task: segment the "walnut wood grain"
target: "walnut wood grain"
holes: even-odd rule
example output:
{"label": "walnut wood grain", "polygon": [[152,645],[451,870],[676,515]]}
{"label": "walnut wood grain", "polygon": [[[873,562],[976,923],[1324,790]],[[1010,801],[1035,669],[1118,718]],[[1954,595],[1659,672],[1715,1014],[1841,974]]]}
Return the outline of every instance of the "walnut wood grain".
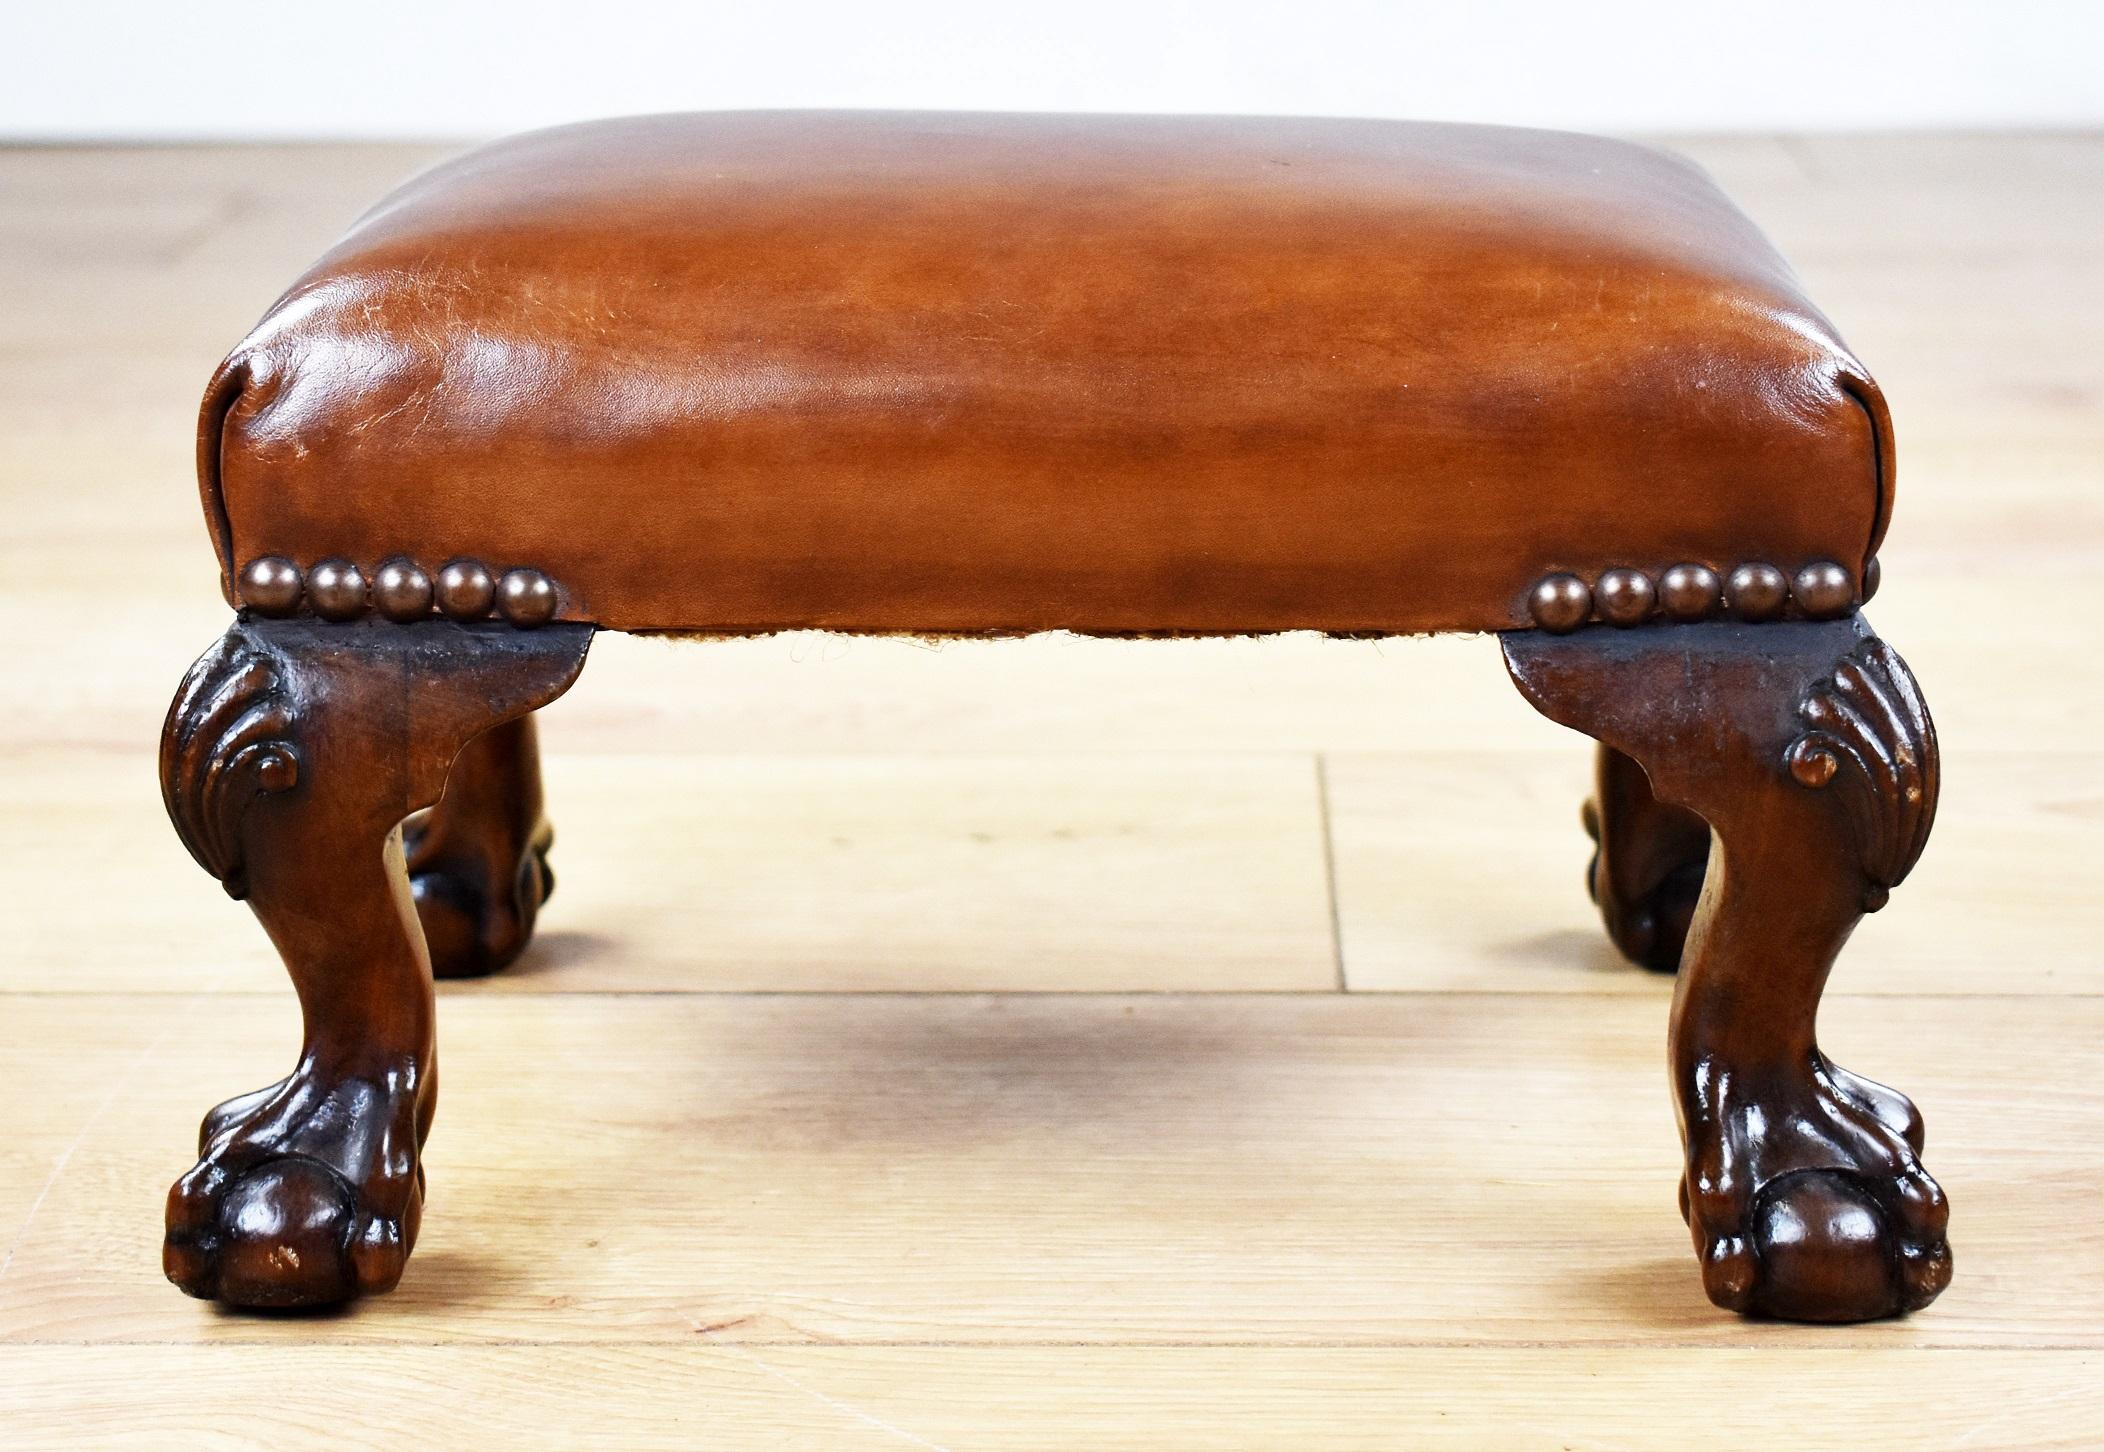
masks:
{"label": "walnut wood grain", "polygon": [[536,727],[531,715],[492,728],[470,741],[455,759],[438,805],[405,823],[404,838],[410,884],[436,978],[483,977],[512,963],[530,941],[538,909],[553,891],[554,879],[547,860],[554,834],[544,814]]}
{"label": "walnut wood grain", "polygon": [[1582,821],[1596,848],[1587,872],[1587,888],[1600,908],[1610,939],[1627,958],[1657,972],[1675,972],[1707,869],[1710,829],[1698,815],[1656,799],[1642,767],[1624,753],[1603,745],[1596,750],[1595,794],[1585,805]]}
{"label": "walnut wood grain", "polygon": [[1854,1321],[1914,1310],[1934,1299],[1950,1278],[1946,1199],[1920,1163],[1923,1123],[1906,1097],[1840,1069],[1821,1054],[1814,1035],[1818,1003],[1833,962],[1863,912],[1877,909],[1918,858],[1933,818],[1939,780],[1934,728],[1911,673],[1859,615],[1838,621],[1751,626],[1723,623],[1575,635],[1507,634],[1506,663],[1525,697],[1552,719],[1586,732],[1641,765],[1656,799],[1698,814],[1712,829],[1708,876],[1688,930],[1669,1034],[1669,1057],[1687,1155],[1681,1193],[1711,1300],[1730,1309],[1811,1321]]}
{"label": "walnut wood grain", "polygon": [[[282,955],[301,1002],[306,1033],[296,1069],[278,1083],[219,1105],[203,1122],[199,1163],[174,1186],[168,1199],[164,1270],[186,1293],[248,1307],[318,1306],[393,1288],[416,1239],[424,1179],[418,1156],[436,1101],[431,962],[412,902],[399,828],[405,816],[437,801],[463,744],[561,694],[581,670],[592,629],[561,625],[534,632],[447,623],[339,625],[238,621],[186,676],[163,730],[163,794],[182,839],[234,897],[245,897]],[[498,785],[484,758],[522,759],[514,734],[472,756],[461,782],[470,796]]]}

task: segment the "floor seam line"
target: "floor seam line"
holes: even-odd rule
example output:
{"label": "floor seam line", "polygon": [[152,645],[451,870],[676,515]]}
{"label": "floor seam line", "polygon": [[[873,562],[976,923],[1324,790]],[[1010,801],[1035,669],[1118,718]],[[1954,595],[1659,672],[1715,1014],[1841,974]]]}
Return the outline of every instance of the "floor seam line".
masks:
{"label": "floor seam line", "polygon": [[2104,1355],[2104,1344],[1957,1342],[1935,1345],[1895,1345],[1877,1341],[1806,1341],[1758,1345],[1742,1342],[1658,1341],[1633,1338],[1584,1341],[1500,1340],[1449,1338],[1385,1341],[1197,1341],[1011,1340],[738,1341],[669,1334],[661,1338],[623,1339],[287,1340],[281,1338],[188,1340],[40,1340],[0,1341],[0,1354],[24,1349],[139,1349],[196,1350],[286,1348],[339,1353],[354,1350],[553,1350],[666,1349],[692,1346],[714,1350],[747,1349],[850,1353],[909,1350],[1029,1352],[1050,1350],[1275,1351],[1387,1352],[1421,1350],[1460,1350],[1489,1353],[1520,1351],[1568,1352],[1645,1351],[1729,1354],[1850,1351],[1937,1354],[2013,1354]]}
{"label": "floor seam line", "polygon": [[1328,778],[1327,753],[1318,750],[1314,755],[1315,778],[1335,982],[1335,992],[1350,993],[1344,953],[1331,796]]}

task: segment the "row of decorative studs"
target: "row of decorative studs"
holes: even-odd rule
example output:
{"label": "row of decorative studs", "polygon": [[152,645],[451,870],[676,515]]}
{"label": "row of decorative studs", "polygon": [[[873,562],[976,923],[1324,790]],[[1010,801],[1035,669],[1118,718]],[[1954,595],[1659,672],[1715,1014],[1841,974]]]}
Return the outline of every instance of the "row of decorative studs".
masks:
{"label": "row of decorative studs", "polygon": [[496,577],[481,561],[455,558],[433,576],[413,560],[399,555],[380,564],[369,583],[357,565],[340,557],[319,561],[305,572],[283,556],[267,556],[250,561],[238,574],[238,592],[243,604],[263,615],[281,617],[295,614],[304,599],[317,617],[338,622],[356,619],[372,608],[391,621],[407,623],[428,617],[434,608],[452,620],[467,622],[486,618],[493,609],[514,627],[531,628],[553,620],[560,603],[554,582],[538,570],[516,567]]}
{"label": "row of decorative studs", "polygon": [[[1855,581],[1848,569],[1830,560],[1809,563],[1790,577],[1771,563],[1743,563],[1723,577],[1704,564],[1680,564],[1665,570],[1656,581],[1642,571],[1625,567],[1607,570],[1591,588],[1575,574],[1559,573],[1545,577],[1529,592],[1529,611],[1538,626],[1553,633],[1568,633],[1584,625],[1594,616],[1621,628],[1642,624],[1659,611],[1673,621],[1696,622],[1728,609],[1735,618],[1752,623],[1780,618],[1792,602],[1809,619],[1830,619],[1846,614],[1857,604]],[[1877,566],[1873,559],[1866,569],[1864,598],[1876,589]]]}

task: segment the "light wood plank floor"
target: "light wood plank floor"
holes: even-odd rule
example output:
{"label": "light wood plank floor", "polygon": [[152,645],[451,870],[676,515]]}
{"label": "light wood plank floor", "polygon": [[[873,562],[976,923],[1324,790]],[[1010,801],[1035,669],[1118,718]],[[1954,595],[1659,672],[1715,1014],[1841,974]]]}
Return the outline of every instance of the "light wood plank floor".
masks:
{"label": "light wood plank floor", "polygon": [[191,866],[160,815],[151,751],[177,675],[225,624],[190,480],[192,411],[205,374],[283,283],[377,192],[437,149],[369,147],[0,151],[0,594],[11,626],[0,718],[0,1445],[957,1448],[2096,1446],[2104,1423],[2104,657],[2092,644],[2104,561],[2104,138],[1714,138],[1686,144],[1773,233],[1892,395],[1902,444],[1900,505],[1874,618],[1922,676],[1945,740],[1947,794],[1927,859],[1843,959],[1822,1029],[1838,1059],[1915,1094],[1954,1210],[1955,1286],[1912,1321],[1838,1329],[1742,1324],[1707,1307],[1673,1203],[1676,1150],[1661,1049],[1667,987],[1607,951],[1580,886],[1587,747],[1519,702],[1489,641],[916,644],[800,636],[700,647],[609,637],[544,728],[562,884],[532,955],[498,981],[442,992],[445,1082],[424,1240],[400,1291],[346,1316],[232,1317],[180,1297],[158,1274],[160,1203],[211,1103],[282,1074],[297,1040],[292,998],[254,922]]}

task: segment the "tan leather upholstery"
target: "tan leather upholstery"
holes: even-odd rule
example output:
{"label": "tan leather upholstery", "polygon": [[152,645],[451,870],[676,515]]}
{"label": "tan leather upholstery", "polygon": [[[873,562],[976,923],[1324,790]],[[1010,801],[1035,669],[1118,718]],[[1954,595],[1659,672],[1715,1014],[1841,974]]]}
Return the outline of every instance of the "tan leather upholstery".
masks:
{"label": "tan leather upholstery", "polygon": [[559,583],[562,615],[626,629],[1187,632],[1476,630],[1527,624],[1528,589],[1547,572],[1834,559],[1860,572],[1889,513],[1891,448],[1881,397],[1768,243],[1700,172],[1672,156],[1606,139],[1488,127],[1307,120],[756,113],[652,117],[590,124],[512,138],[436,168],[386,198],[276,304],[214,379],[201,422],[201,477],[223,561],[345,556],[367,569],[399,552],[433,567],[454,555],[542,569]]}

